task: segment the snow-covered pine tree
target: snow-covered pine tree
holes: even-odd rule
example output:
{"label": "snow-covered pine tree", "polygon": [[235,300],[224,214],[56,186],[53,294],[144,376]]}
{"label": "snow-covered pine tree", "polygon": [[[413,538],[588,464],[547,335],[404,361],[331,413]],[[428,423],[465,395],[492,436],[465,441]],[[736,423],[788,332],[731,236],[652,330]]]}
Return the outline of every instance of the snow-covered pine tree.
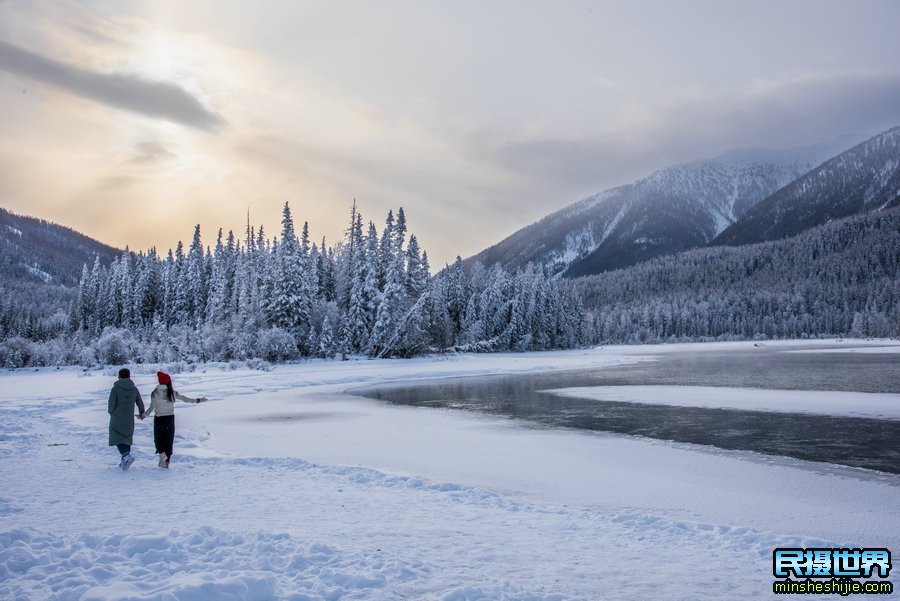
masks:
{"label": "snow-covered pine tree", "polygon": [[234,358],[247,359],[255,356],[255,344],[258,333],[267,326],[263,313],[258,280],[255,274],[252,256],[239,254],[235,274],[236,281],[235,286],[239,290],[237,302],[238,310],[231,322],[232,337],[231,348]]}
{"label": "snow-covered pine tree", "polygon": [[508,299],[508,279],[507,274],[499,264],[495,264],[488,273],[486,288],[480,296],[480,313],[483,324],[485,338],[489,340],[497,338],[504,330],[510,319],[510,303]]}
{"label": "snow-covered pine tree", "polygon": [[389,210],[385,222],[385,227],[381,236],[380,245],[378,273],[379,278],[378,285],[379,292],[383,292],[386,286],[388,269],[391,262],[393,250],[394,231],[395,219],[392,210]]}
{"label": "snow-covered pine tree", "polygon": [[421,265],[425,281],[429,281],[431,278],[431,270],[429,261],[427,251],[423,250],[422,253],[422,261]]}
{"label": "snow-covered pine tree", "polygon": [[[91,288],[91,275],[86,263],[83,265],[81,277],[79,283],[79,290],[76,305],[76,310],[78,321],[78,328],[82,331],[89,331],[92,319],[94,299]],[[5,331],[0,333],[5,335]],[[97,256],[98,261],[100,256]]]}
{"label": "snow-covered pine tree", "polygon": [[304,354],[311,355],[315,353],[316,348],[305,343],[310,339],[312,331],[311,326],[312,308],[318,285],[318,277],[316,273],[316,263],[311,259],[308,222],[304,222],[299,243],[300,288],[298,297],[294,307],[295,317],[298,328],[298,345]]}
{"label": "snow-covered pine tree", "polygon": [[468,277],[464,269],[461,257],[457,255],[453,267],[449,269],[447,296],[447,307],[451,322],[452,329],[455,337],[461,332],[463,315],[468,302],[469,292]]}
{"label": "snow-covered pine tree", "polygon": [[99,255],[97,255],[91,270],[89,292],[91,299],[90,305],[91,309],[91,321],[88,331],[92,337],[97,337],[102,330],[103,311],[102,302],[102,293],[107,285],[105,281],[106,275],[105,267],[102,266]]}
{"label": "snow-covered pine tree", "polygon": [[423,265],[418,241],[415,235],[411,235],[406,253],[406,283],[407,293],[410,298],[416,299],[425,292],[428,282],[428,276]]}
{"label": "snow-covered pine tree", "polygon": [[101,277],[103,284],[99,294],[100,314],[100,323],[101,331],[107,327],[115,327],[119,319],[118,308],[118,295],[116,286],[119,272],[119,264],[120,258],[116,256],[111,263],[108,269],[104,269]]}
{"label": "snow-covered pine tree", "polygon": [[[361,238],[351,245],[356,256],[348,263],[355,266],[353,272],[349,274],[351,278],[349,305],[343,321],[341,346],[343,353],[348,354],[363,352],[368,346],[370,323],[369,303],[366,292],[366,286],[370,276],[369,263],[366,258],[366,253]],[[361,231],[361,220],[353,229]]]}
{"label": "snow-covered pine tree", "polygon": [[[224,258],[225,266],[224,270],[225,278],[225,299],[232,299],[235,279],[235,273],[238,251],[239,253],[239,244],[236,239],[234,232],[229,230],[226,241]],[[226,307],[230,312],[234,310],[234,306]]]}
{"label": "snow-covered pine tree", "polygon": [[118,272],[115,280],[113,292],[116,306],[115,310],[116,314],[115,325],[119,327],[130,327],[134,325],[132,317],[134,304],[134,283],[132,279],[132,259],[130,251],[127,246],[119,260],[118,268]]}
{"label": "snow-covered pine tree", "polygon": [[333,330],[330,321],[327,316],[324,319],[322,326],[322,330],[318,338],[317,344],[316,355],[322,358],[332,358],[336,353]]}
{"label": "snow-covered pine tree", "polygon": [[365,253],[361,257],[361,261],[365,260],[364,276],[361,297],[366,317],[367,330],[370,335],[375,320],[375,316],[381,300],[384,275],[382,271],[382,263],[379,238],[374,223],[369,221],[365,243]]}
{"label": "snow-covered pine tree", "polygon": [[405,227],[405,217],[402,228],[392,226],[390,212],[386,232],[390,232],[391,239],[387,245],[382,238],[382,258],[385,247],[388,249],[387,260],[387,272],[385,276],[385,286],[376,313],[369,344],[370,352],[376,355],[390,355],[402,350],[403,341],[398,339],[405,322],[406,314],[411,305],[407,296],[405,281],[405,256],[403,247]]}
{"label": "snow-covered pine tree", "polygon": [[439,276],[429,284],[429,291],[426,296],[425,315],[425,321],[424,325],[428,339],[435,348],[442,349],[450,348],[454,343],[454,333],[452,327],[452,321],[447,310],[448,303],[447,298],[447,290],[448,278]]}
{"label": "snow-covered pine tree", "polygon": [[405,239],[407,231],[407,224],[404,209],[400,207],[397,213],[397,217],[393,233],[394,241],[393,239],[394,253],[402,253],[405,243]]}
{"label": "snow-covered pine tree", "polygon": [[209,291],[205,314],[205,320],[208,325],[219,324],[223,323],[228,313],[229,295],[226,270],[228,269],[223,240],[223,232],[221,227],[218,232],[215,253],[212,263],[212,270],[209,282]]}
{"label": "snow-covered pine tree", "polygon": [[352,203],[348,226],[344,233],[344,242],[335,259],[335,287],[337,300],[340,310],[346,311],[350,303],[350,297],[354,272],[357,266],[354,262],[358,255],[358,250],[362,240],[362,220],[357,210],[357,203],[355,198]]}
{"label": "snow-covered pine tree", "polygon": [[187,257],[186,269],[182,273],[179,293],[184,296],[183,306],[186,314],[185,319],[182,323],[194,327],[199,327],[202,323],[206,306],[207,282],[206,262],[201,237],[200,225],[196,224],[192,242]]}
{"label": "snow-covered pine tree", "polygon": [[190,319],[188,272],[187,261],[185,257],[182,243],[180,239],[176,246],[174,261],[174,271],[171,283],[173,287],[172,294],[174,299],[172,313],[174,324],[182,325],[189,323]]}
{"label": "snow-covered pine tree", "polygon": [[145,254],[139,254],[136,263],[136,271],[134,297],[134,322],[137,327],[147,326],[151,324],[155,315],[160,309],[160,263],[154,246]]}
{"label": "snow-covered pine tree", "polygon": [[267,311],[269,322],[273,325],[291,333],[298,339],[304,334],[303,316],[299,315],[297,309],[301,302],[304,273],[300,248],[294,229],[293,218],[287,201],[283,207],[282,235],[273,254],[267,287],[268,301]]}
{"label": "snow-covered pine tree", "polygon": [[317,293],[318,297],[326,301],[336,301],[335,269],[334,260],[334,251],[326,246],[326,241],[323,236],[319,251],[316,257],[316,271],[318,279],[317,286]]}

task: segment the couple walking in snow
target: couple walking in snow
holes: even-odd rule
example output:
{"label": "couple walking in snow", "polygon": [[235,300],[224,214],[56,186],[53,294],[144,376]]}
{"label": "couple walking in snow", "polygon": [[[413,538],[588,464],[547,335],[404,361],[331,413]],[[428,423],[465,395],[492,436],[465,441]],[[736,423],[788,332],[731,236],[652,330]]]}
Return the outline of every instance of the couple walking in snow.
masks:
{"label": "couple walking in snow", "polygon": [[110,416],[109,431],[109,446],[116,446],[121,456],[120,468],[127,470],[135,459],[130,453],[133,442],[135,406],[139,409],[137,415],[141,420],[155,412],[154,425],[154,440],[156,452],[159,456],[159,467],[168,468],[172,456],[175,429],[174,406],[176,399],[190,403],[199,403],[207,400],[203,397],[195,399],[181,394],[174,390],[170,376],[163,372],[157,372],[158,384],[151,393],[151,403],[146,411],[140,392],[130,377],[130,372],[127,368],[119,369],[118,379],[110,392],[108,410]]}

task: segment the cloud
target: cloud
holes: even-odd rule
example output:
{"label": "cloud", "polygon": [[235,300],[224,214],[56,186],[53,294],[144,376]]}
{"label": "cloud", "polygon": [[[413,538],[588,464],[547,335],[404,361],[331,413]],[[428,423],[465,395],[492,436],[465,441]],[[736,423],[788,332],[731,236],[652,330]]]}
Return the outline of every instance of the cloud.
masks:
{"label": "cloud", "polygon": [[606,129],[596,134],[565,138],[537,137],[509,141],[481,136],[470,140],[470,151],[485,153],[485,158],[506,169],[560,191],[577,190],[587,193],[642,177],[663,166],[714,156],[728,149],[756,146],[773,148],[797,146],[825,141],[850,133],[875,133],[900,123],[900,73],[866,70],[804,75],[776,80],[755,80],[735,89],[687,89],[668,95],[661,100],[627,106],[611,119]]}
{"label": "cloud", "polygon": [[59,87],[79,96],[113,107],[207,131],[213,131],[224,125],[224,120],[179,86],[165,82],[147,80],[137,76],[125,74],[104,74],[69,65],[0,41],[0,69]]}
{"label": "cloud", "polygon": [[141,180],[135,177],[126,175],[106,175],[97,179],[91,188],[93,192],[114,194],[119,195],[141,184]]}
{"label": "cloud", "polygon": [[153,164],[168,159],[173,158],[177,155],[173,153],[160,142],[152,140],[140,142],[135,145],[131,154],[127,160],[128,163],[139,165]]}

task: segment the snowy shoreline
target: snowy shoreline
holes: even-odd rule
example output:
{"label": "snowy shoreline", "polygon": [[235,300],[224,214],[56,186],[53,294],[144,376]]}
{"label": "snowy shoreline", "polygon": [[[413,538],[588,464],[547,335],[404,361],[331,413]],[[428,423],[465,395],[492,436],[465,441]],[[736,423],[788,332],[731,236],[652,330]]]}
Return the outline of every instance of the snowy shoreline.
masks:
{"label": "snowy shoreline", "polygon": [[[391,406],[347,393],[357,385],[400,380],[606,367],[671,352],[753,348],[753,343],[715,343],[707,345],[616,347],[578,351],[280,365],[267,372],[202,368],[174,376],[179,391],[212,399],[205,406],[178,405],[174,466],[169,472],[154,467],[150,423],[137,423],[135,464],[127,474],[116,470],[115,452],[106,446],[106,396],[112,377],[63,369],[0,374],[5,391],[0,407],[0,450],[16,460],[0,462],[5,489],[0,495],[0,576],[11,599],[293,599],[591,599],[608,597],[669,599],[770,598],[771,552],[775,546],[900,546],[900,536],[890,524],[900,523],[900,477],[861,470],[614,435],[533,428],[517,421],[456,411]],[[887,341],[798,341],[766,344],[786,350],[799,348],[899,346]],[[638,580],[634,565],[645,560],[657,569]],[[150,376],[135,377],[140,390],[149,390]],[[716,566],[744,566],[725,575]]]}

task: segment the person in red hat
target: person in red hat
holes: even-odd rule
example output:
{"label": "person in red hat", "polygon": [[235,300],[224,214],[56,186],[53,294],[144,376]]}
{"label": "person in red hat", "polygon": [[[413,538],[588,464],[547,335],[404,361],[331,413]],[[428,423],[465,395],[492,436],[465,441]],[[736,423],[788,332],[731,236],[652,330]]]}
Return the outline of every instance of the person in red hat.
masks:
{"label": "person in red hat", "polygon": [[190,403],[198,403],[208,400],[204,397],[194,399],[181,394],[174,390],[171,377],[160,370],[157,374],[159,384],[151,393],[151,403],[146,412],[140,415],[141,420],[155,412],[154,425],[154,439],[156,452],[159,456],[159,467],[168,468],[173,452],[173,446],[175,429],[174,404],[176,399]]}

